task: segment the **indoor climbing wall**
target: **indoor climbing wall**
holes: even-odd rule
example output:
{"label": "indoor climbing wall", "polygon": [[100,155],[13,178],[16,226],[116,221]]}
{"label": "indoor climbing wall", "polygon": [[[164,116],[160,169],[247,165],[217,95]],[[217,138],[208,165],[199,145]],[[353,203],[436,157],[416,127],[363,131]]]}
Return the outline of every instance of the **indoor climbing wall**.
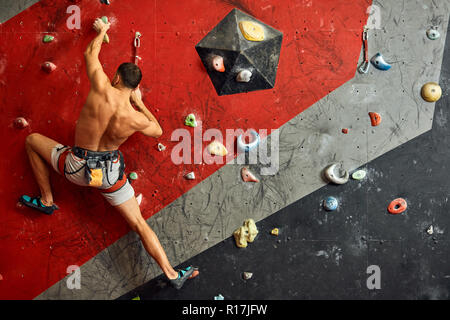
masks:
{"label": "indoor climbing wall", "polygon": [[[52,174],[55,201],[61,209],[48,217],[30,210],[17,208],[16,203],[21,194],[38,192],[24,149],[25,137],[32,132],[38,132],[65,144],[73,144],[75,123],[90,87],[84,70],[83,51],[95,35],[92,24],[96,17],[107,16],[112,25],[109,33],[110,43],[104,45],[100,57],[106,72],[111,78],[120,62],[134,61],[133,40],[137,30],[142,34],[139,55],[143,58],[139,62],[144,74],[141,87],[145,102],[161,123],[165,134],[156,141],[137,134],[122,145],[128,172],[135,171],[139,178],[132,183],[136,191],[143,194],[142,208],[144,217],[149,218],[212,174],[223,165],[174,165],[171,160],[171,149],[178,143],[170,141],[171,133],[178,128],[184,128],[185,115],[193,113],[204,129],[217,128],[224,133],[227,128],[276,129],[352,78],[360,55],[362,31],[367,19],[366,10],[371,1],[284,1],[275,5],[275,1],[161,1],[157,0],[111,1],[109,6],[96,1],[61,1],[43,0],[0,25],[3,40],[0,44],[0,93],[1,105],[0,134],[6,138],[0,169],[1,183],[0,272],[3,278],[0,288],[0,299],[33,298],[66,276],[68,265],[82,265],[127,233],[129,229],[121,218],[95,191],[70,185],[62,177]],[[274,89],[234,95],[218,96],[195,49],[195,45],[234,8],[245,12],[282,32],[283,39]],[[73,13],[66,10],[73,5],[80,7],[81,29],[69,29],[66,22]],[[30,126],[19,130],[13,123],[17,117],[24,117]],[[47,73],[40,67],[47,61],[57,66],[53,72]],[[182,177],[189,172],[195,172],[196,180],[187,180]],[[47,34],[55,39],[47,44],[43,40]],[[168,147],[163,151],[158,151],[158,142]]]}

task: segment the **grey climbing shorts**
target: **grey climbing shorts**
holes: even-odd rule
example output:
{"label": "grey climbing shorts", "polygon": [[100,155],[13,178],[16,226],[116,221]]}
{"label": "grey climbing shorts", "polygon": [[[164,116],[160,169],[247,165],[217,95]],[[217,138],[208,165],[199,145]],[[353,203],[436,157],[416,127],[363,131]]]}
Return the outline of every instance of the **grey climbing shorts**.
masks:
{"label": "grey climbing shorts", "polygon": [[[86,164],[87,160],[78,157],[72,152],[71,147],[58,144],[52,149],[51,160],[53,168],[59,173],[67,178],[71,182],[80,186],[89,186],[89,183],[86,178],[86,172],[87,168]],[[118,188],[120,171],[120,163],[119,158],[105,161],[105,168],[101,171],[103,172],[102,185],[97,187],[108,202],[113,206],[117,206],[129,200],[135,195],[134,190],[125,175],[125,183]]]}

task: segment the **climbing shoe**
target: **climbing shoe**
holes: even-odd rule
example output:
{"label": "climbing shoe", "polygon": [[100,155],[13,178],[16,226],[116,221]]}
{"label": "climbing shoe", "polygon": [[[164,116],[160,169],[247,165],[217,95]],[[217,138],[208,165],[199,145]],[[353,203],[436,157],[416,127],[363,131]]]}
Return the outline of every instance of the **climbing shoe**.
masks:
{"label": "climbing shoe", "polygon": [[181,289],[181,288],[185,282],[187,280],[191,278],[194,272],[198,270],[199,269],[192,266],[189,266],[189,267],[182,269],[178,271],[178,277],[175,279],[169,279],[169,281],[174,288],[178,290]]}
{"label": "climbing shoe", "polygon": [[22,195],[19,201],[21,203],[28,207],[35,209],[48,215],[51,215],[54,211],[58,209],[58,207],[54,204],[51,206],[45,206],[40,199],[40,197],[36,197],[32,198],[26,195]]}

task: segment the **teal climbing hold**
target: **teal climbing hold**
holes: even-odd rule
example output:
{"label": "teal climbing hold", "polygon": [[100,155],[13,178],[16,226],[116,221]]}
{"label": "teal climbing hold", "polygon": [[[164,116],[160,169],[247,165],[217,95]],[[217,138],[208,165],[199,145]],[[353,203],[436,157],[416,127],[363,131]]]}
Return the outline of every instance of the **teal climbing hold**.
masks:
{"label": "teal climbing hold", "polygon": [[54,36],[49,35],[45,35],[43,39],[43,42],[46,43],[52,42],[54,40]]}
{"label": "teal climbing hold", "polygon": [[101,17],[101,19],[106,25],[108,22],[108,18],[106,16],[102,16],[104,17]]}

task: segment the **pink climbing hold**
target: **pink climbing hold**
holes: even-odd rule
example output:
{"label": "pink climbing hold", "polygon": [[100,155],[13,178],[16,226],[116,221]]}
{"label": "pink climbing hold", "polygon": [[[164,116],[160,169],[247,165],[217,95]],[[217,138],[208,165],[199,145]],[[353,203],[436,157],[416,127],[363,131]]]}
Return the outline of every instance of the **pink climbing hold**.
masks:
{"label": "pink climbing hold", "polygon": [[56,65],[51,62],[47,61],[48,62],[44,62],[41,67],[42,67],[42,68],[45,72],[49,73],[53,72],[56,68]]}
{"label": "pink climbing hold", "polygon": [[258,180],[254,175],[248,168],[245,167],[241,169],[241,176],[244,182],[259,182],[259,178]]}
{"label": "pink climbing hold", "polygon": [[212,65],[215,70],[219,72],[225,72],[225,68],[223,58],[224,57],[218,56],[217,55],[212,57]]}
{"label": "pink climbing hold", "polygon": [[28,127],[29,124],[26,119],[22,117],[19,117],[14,120],[14,126],[19,129],[23,129],[27,127]]}

